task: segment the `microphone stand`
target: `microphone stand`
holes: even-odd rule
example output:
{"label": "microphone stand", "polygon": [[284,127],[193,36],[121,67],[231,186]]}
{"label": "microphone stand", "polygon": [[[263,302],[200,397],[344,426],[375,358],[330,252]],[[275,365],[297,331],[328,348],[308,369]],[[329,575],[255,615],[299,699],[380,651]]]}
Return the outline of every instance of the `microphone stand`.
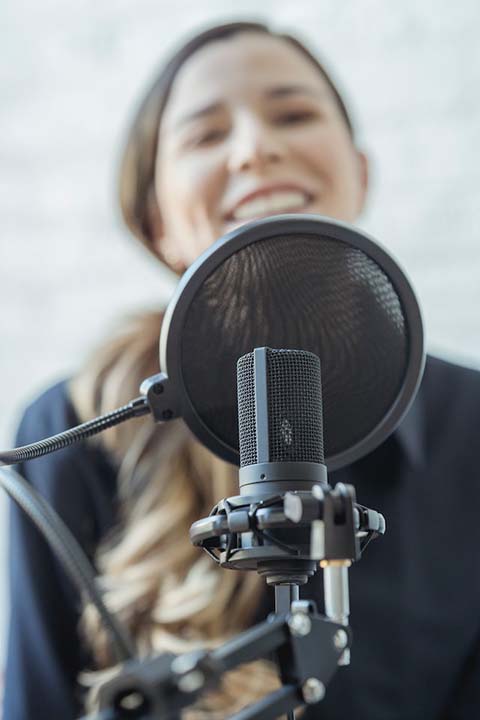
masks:
{"label": "microphone stand", "polygon": [[[194,544],[201,546],[223,566],[234,567],[236,553],[241,555],[240,565],[251,564],[247,557],[249,552],[255,554],[255,565],[262,557],[273,557],[278,568],[279,549],[289,568],[292,562],[283,543],[279,547],[269,529],[291,528],[301,524],[310,529],[311,544],[309,558],[321,556],[324,573],[331,570],[340,582],[325,583],[326,617],[320,616],[312,600],[299,600],[299,584],[293,575],[275,576],[275,612],[266,620],[212,651],[197,651],[183,655],[163,654],[152,659],[128,661],[118,675],[103,685],[99,693],[100,714],[87,720],[180,720],[182,710],[193,705],[201,694],[218,686],[223,674],[244,663],[272,656],[278,666],[282,687],[232,716],[229,720],[274,720],[280,716],[295,717],[294,709],[321,702],[331,679],[340,665],[348,664],[352,633],[348,625],[348,585],[344,582],[350,559],[356,559],[369,541],[385,531],[385,520],[381,514],[357,504],[353,487],[338,483],[335,488],[314,485],[311,492],[300,491],[256,501],[249,506],[247,497],[239,497],[221,501],[212,511],[212,515],[193,524],[190,534]],[[255,546],[254,537],[266,544]]]}
{"label": "microphone stand", "polygon": [[103,685],[99,694],[100,714],[88,720],[124,720],[134,718],[145,720],[180,720],[182,710],[192,705],[201,693],[216,687],[224,673],[244,663],[274,654],[280,668],[283,686],[232,716],[229,720],[273,720],[286,713],[291,714],[294,708],[317,703],[324,697],[325,689],[338,666],[338,661],[351,636],[347,632],[345,646],[338,642],[339,632],[344,632],[340,626],[318,615],[312,602],[294,601],[287,615],[271,616],[264,622],[239,635],[215,650],[195,652],[179,656],[164,654],[150,660],[132,661],[125,665],[121,673]]}

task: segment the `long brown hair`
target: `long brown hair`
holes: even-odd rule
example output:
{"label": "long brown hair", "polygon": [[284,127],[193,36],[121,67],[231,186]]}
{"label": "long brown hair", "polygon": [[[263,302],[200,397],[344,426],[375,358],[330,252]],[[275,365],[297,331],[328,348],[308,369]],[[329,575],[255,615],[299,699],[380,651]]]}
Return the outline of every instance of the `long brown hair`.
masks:
{"label": "long brown hair", "polygon": [[[118,527],[99,548],[96,559],[106,604],[130,629],[141,657],[168,650],[177,653],[219,644],[251,624],[265,582],[256,574],[222,570],[207,556],[191,545],[188,530],[193,521],[208,514],[218,500],[238,493],[237,469],[216,458],[194,439],[181,420],[157,427],[148,417],[107,430],[102,441],[118,468],[118,490],[121,510]],[[103,346],[70,385],[71,395],[80,417],[90,417],[122,404],[138,393],[138,380],[158,371],[158,335],[163,313],[157,312],[131,318],[118,335]],[[229,673],[221,692],[208,697],[186,718],[218,720],[277,685],[276,674],[264,663],[255,663],[251,671]],[[98,670],[110,668],[113,661],[108,640],[95,609],[89,604],[83,613],[82,628],[94,651]],[[93,687],[89,704],[93,707],[99,683],[111,675],[108,671],[84,674],[82,680]]]}
{"label": "long brown hair", "polygon": [[[191,546],[188,533],[190,525],[200,517],[206,516],[219,499],[238,494],[237,470],[213,456],[192,437],[181,421],[156,427],[148,417],[110,429],[100,440],[117,465],[120,512],[118,528],[98,550],[97,559],[107,603],[129,628],[142,655],[168,650],[182,652],[197,646],[216,645],[252,623],[265,582],[255,574],[221,570],[207,557]],[[161,260],[152,243],[152,219],[161,213],[154,193],[154,168],[160,122],[177,72],[187,59],[208,43],[244,32],[258,32],[283,38],[309,58],[330,85],[349,130],[353,134],[351,121],[342,99],[324,68],[298,40],[286,35],[277,35],[261,24],[243,22],[218,26],[202,32],[183,45],[159,73],[136,113],[126,141],[120,168],[119,196],[123,216],[129,229]],[[89,418],[122,405],[136,395],[142,379],[158,371],[158,340],[163,316],[161,310],[129,318],[118,333],[95,352],[71,384],[71,394],[80,418]],[[221,693],[210,699],[205,709],[197,708],[195,717],[221,718],[262,694],[276,683],[275,675],[266,664],[256,664],[253,671],[230,675]],[[84,612],[83,625],[95,652],[99,668],[108,668],[112,662],[107,641],[96,613],[90,606]]]}

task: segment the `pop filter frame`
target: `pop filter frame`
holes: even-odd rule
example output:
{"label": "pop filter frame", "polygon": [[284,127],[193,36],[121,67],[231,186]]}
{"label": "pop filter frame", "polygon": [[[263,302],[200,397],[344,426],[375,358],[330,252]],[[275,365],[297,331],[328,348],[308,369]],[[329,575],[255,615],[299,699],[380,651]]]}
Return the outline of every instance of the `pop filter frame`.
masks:
{"label": "pop filter frame", "polygon": [[[212,452],[228,462],[239,465],[238,446],[224,442],[202,419],[189,394],[185,380],[182,362],[182,339],[187,315],[191,306],[206,280],[230,257],[250,245],[274,237],[298,235],[302,237],[309,236],[340,242],[360,251],[374,262],[385,274],[398,296],[408,336],[408,354],[404,376],[394,400],[382,419],[359,441],[337,453],[329,455],[326,447],[325,463],[330,471],[338,469],[351,463],[370,452],[383,442],[397,427],[412,404],[422,377],[425,361],[423,323],[420,309],[413,289],[405,274],[389,253],[368,235],[348,224],[322,216],[303,214],[287,214],[267,218],[243,225],[222,237],[202,254],[183,275],[165,313],[160,336],[160,367],[167,376],[170,387],[179,407],[179,413],[193,434]],[[238,357],[254,348],[239,347]],[[237,381],[232,374],[232,387]],[[206,374],[212,371],[209,367],[205,367]],[[237,413],[236,405],[231,411]]]}

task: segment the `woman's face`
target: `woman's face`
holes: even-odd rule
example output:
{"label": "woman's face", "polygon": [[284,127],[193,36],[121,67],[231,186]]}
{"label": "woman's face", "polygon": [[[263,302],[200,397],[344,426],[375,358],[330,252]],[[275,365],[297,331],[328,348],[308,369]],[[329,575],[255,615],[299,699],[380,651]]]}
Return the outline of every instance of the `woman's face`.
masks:
{"label": "woman's face", "polygon": [[347,221],[354,221],[363,207],[367,183],[365,158],[355,147],[332,91],[317,68],[287,41],[259,33],[249,32],[209,44],[190,57],[178,72],[160,125],[155,184],[158,203],[161,210],[161,226],[157,229],[155,242],[170,263],[179,267],[188,266],[212,243],[231,229],[254,219],[289,212],[316,213]]}

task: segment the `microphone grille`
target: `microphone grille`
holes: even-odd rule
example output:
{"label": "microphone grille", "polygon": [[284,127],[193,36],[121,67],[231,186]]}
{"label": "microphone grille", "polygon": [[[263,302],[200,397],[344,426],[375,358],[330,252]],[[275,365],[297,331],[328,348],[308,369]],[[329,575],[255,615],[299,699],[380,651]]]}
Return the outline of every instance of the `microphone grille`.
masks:
{"label": "microphone grille", "polygon": [[254,366],[254,353],[251,352],[244,355],[238,360],[237,367],[238,416],[239,424],[239,435],[240,467],[255,464],[257,460],[256,424],[255,403]]}
{"label": "microphone grille", "polygon": [[[324,455],[321,380],[320,360],[314,353],[298,350],[276,349],[266,348],[266,409],[268,420],[268,453],[270,462],[309,462],[324,463]],[[241,467],[259,462],[258,451],[259,442],[258,413],[259,391],[255,387],[254,353],[250,353],[239,359],[237,372],[238,390],[240,463]]]}

